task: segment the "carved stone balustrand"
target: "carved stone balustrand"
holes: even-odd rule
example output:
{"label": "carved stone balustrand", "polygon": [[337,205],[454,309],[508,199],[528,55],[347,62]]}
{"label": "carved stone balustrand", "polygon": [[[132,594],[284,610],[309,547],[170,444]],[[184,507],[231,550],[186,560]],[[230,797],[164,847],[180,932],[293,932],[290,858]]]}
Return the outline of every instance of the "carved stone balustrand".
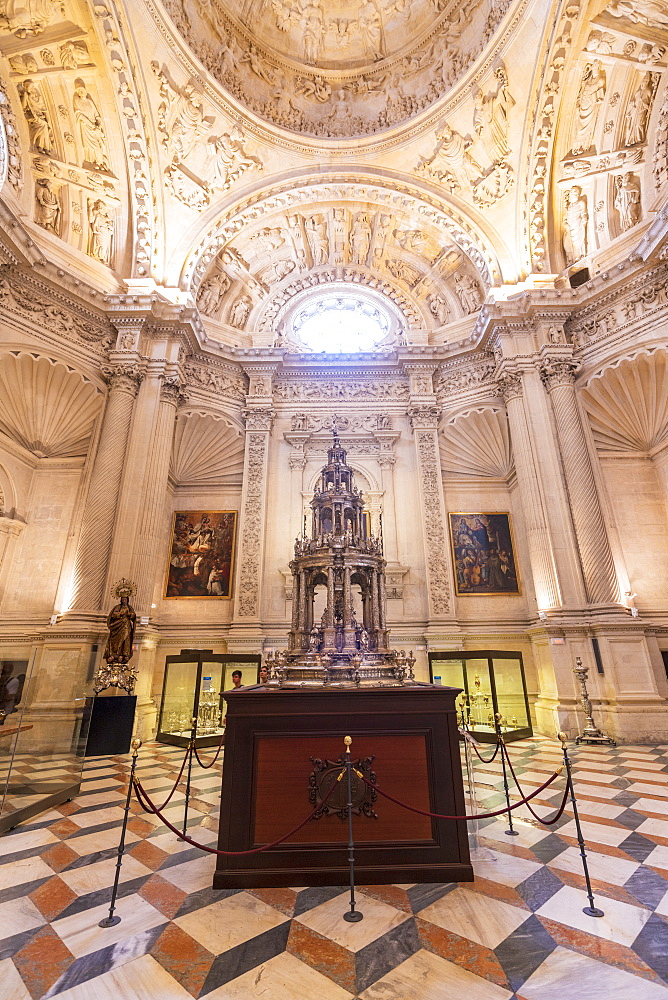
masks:
{"label": "carved stone balustrand", "polygon": [[[245,410],[244,415],[246,423],[246,437],[240,523],[239,551],[241,555],[238,567],[235,607],[235,620],[258,621],[260,613],[260,590],[264,545],[266,509],[267,468],[271,429],[274,415],[271,406]],[[300,623],[304,628],[304,617]]]}
{"label": "carved stone balustrand", "polygon": [[136,363],[119,363],[104,371],[110,385],[98,446],[82,520],[82,528],[75,559],[70,606],[72,611],[99,612],[104,606],[104,585],[111,549],[117,504],[134,405],[143,373]]}
{"label": "carved stone balustrand", "polygon": [[551,400],[554,413],[570,508],[577,541],[588,600],[594,604],[619,603],[620,597],[614,561],[599,497],[590,456],[577,404],[574,382],[578,364],[571,359],[557,359],[545,357],[541,369],[541,376]]}
{"label": "carved stone balustrand", "polygon": [[523,509],[527,542],[537,602],[540,609],[552,608],[561,605],[561,599],[551,538],[544,507],[541,489],[536,472],[536,459],[533,449],[524,405],[522,379],[520,373],[503,373],[497,380],[506,405],[513,447],[514,462]]}

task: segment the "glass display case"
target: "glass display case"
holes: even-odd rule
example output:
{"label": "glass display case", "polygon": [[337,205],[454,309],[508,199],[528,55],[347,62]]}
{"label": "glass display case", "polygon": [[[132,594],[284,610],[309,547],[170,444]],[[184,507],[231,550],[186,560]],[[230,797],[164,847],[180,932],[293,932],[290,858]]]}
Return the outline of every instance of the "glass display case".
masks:
{"label": "glass display case", "polygon": [[478,650],[453,653],[439,652],[429,653],[430,677],[432,683],[439,685],[464,688],[456,703],[460,718],[481,742],[496,742],[495,717],[497,711],[501,716],[501,726],[505,742],[527,738],[533,735],[521,652],[510,651]]}
{"label": "glass display case", "polygon": [[239,655],[215,654],[211,650],[187,649],[178,654],[166,657],[165,669],[157,735],[158,742],[186,747],[190,739],[192,717],[198,718],[196,743],[198,747],[217,746],[224,732],[225,704],[225,691],[234,687],[232,675],[237,669],[242,673],[241,685],[246,686],[257,683],[261,659],[261,655],[243,654]]}

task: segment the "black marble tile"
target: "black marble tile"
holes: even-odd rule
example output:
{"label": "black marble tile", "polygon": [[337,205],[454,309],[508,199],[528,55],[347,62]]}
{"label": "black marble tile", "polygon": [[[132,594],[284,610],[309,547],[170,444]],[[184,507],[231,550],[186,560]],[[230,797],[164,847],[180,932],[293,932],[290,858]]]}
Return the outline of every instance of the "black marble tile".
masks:
{"label": "black marble tile", "polygon": [[348,891],[348,887],[342,886],[323,886],[304,889],[297,894],[294,911],[294,916],[296,917],[331,899]]}
{"label": "black marble tile", "polygon": [[355,954],[356,992],[361,993],[416,952],[422,947],[414,918],[410,918],[405,921],[359,951]]}
{"label": "black marble tile", "polygon": [[611,801],[627,808],[632,807],[637,802],[639,798],[636,794],[626,791],[621,791],[616,795],[615,795]]}
{"label": "black marble tile", "polygon": [[538,909],[563,887],[563,883],[551,869],[543,867],[516,886],[515,890],[534,913]]}
{"label": "black marble tile", "polygon": [[113,859],[117,858],[118,852],[117,846],[105,850],[92,853],[88,855],[81,856],[72,861],[64,870],[67,871],[85,867],[96,862]]}
{"label": "black marble tile", "polygon": [[659,914],[652,914],[631,947],[646,964],[650,966],[664,981],[668,982],[668,924]]}
{"label": "black marble tile", "polygon": [[[611,787],[617,788],[621,790],[626,790],[630,785],[634,783],[633,781],[623,777],[618,777],[609,783]],[[577,785],[576,787],[576,795],[577,793]]]}
{"label": "black marble tile", "polygon": [[632,830],[634,830],[644,822],[647,818],[646,816],[632,809],[628,808],[625,811],[615,818],[615,822]]}
{"label": "black marble tile", "polygon": [[521,987],[543,962],[556,949],[556,942],[533,913],[528,919],[507,937],[494,951],[512,989],[521,992]]}
{"label": "black marble tile", "polygon": [[216,957],[209,971],[199,996],[202,997],[268,961],[285,951],[287,944],[291,922],[287,917],[285,922],[243,943]]}
{"label": "black marble tile", "polygon": [[11,957],[22,948],[41,930],[44,925],[39,926],[31,929],[0,940],[0,961]]}
{"label": "black marble tile", "polygon": [[452,883],[425,883],[412,886],[407,891],[407,895],[413,911],[413,913],[418,913],[433,903],[442,898],[457,887],[458,883]]}
{"label": "black marble tile", "polygon": [[237,894],[243,890],[237,889],[215,889],[206,887],[188,895],[181,905],[176,916],[181,916]]}
{"label": "black marble tile", "polygon": [[649,855],[656,847],[656,843],[643,835],[633,831],[618,847],[636,860],[643,863]]}
{"label": "black marble tile", "polygon": [[0,891],[0,904],[19,897],[27,896],[36,889],[49,880],[51,876],[47,877],[18,884],[18,885],[9,886]]}
{"label": "black marble tile", "polygon": [[[642,867],[637,870],[625,884],[624,888],[632,894],[641,903],[654,909],[659,903],[668,890],[668,881],[651,868]],[[666,925],[666,948],[668,952],[668,925]]]}
{"label": "black marble tile", "polygon": [[[201,850],[197,848],[192,847],[171,855],[160,865],[159,871],[201,858],[202,854]],[[154,834],[146,840],[149,843]]]}
{"label": "black marble tile", "polygon": [[543,864],[547,864],[565,850],[567,846],[563,840],[553,833],[549,833],[544,839],[532,845],[530,849]]}
{"label": "black marble tile", "polygon": [[[92,907],[110,904],[112,890],[111,886],[80,896],[70,904],[58,915],[58,919],[82,912]],[[135,879],[119,883],[117,898],[121,898],[132,895],[137,892],[151,876],[149,874]]]}

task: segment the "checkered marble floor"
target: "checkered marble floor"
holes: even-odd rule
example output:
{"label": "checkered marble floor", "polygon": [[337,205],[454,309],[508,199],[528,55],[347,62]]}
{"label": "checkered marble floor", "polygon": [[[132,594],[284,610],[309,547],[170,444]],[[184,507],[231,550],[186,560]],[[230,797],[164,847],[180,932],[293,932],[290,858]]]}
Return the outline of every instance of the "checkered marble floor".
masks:
{"label": "checkered marble floor", "polygon": [[[215,859],[183,843],[133,803],[118,909],[122,923],[108,930],[97,927],[108,908],[128,765],[126,757],[94,758],[87,763],[81,796],[0,838],[0,995],[3,1000],[56,997],[62,1000],[187,1000],[191,997],[236,1000],[484,1000],[668,1000],[668,746],[574,749],[575,778],[596,899],[606,915],[598,920],[581,912],[587,902],[572,816],[568,811],[555,828],[540,827],[523,806],[515,815],[519,836],[507,837],[504,818],[481,822],[474,854],[475,883],[365,886],[357,894],[364,921],[350,925],[341,919],[348,905],[345,887],[215,891],[210,888]],[[561,762],[560,749],[551,741],[538,738],[509,746],[520,783],[527,792],[540,786]],[[195,767],[189,831],[199,842],[214,843],[220,775],[218,766],[208,771]],[[139,771],[145,786],[159,803],[176,779],[183,751],[153,744],[141,750]],[[478,807],[493,809],[503,802],[501,764],[476,765]],[[545,816],[559,799],[563,778],[533,802]],[[183,795],[171,801],[166,815],[174,822],[182,815]]]}

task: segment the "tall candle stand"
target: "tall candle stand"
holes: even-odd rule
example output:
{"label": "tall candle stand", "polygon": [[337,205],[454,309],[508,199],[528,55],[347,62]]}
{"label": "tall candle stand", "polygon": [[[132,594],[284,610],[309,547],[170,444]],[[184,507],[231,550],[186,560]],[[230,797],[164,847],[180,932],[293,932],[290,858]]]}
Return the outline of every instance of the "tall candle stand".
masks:
{"label": "tall candle stand", "polygon": [[575,743],[579,745],[581,743],[616,746],[615,740],[603,733],[594,723],[592,712],[592,704],[588,694],[586,683],[589,669],[583,665],[580,657],[576,657],[576,667],[572,669],[581,684],[581,699],[586,719],[586,724],[583,732],[576,737]]}

